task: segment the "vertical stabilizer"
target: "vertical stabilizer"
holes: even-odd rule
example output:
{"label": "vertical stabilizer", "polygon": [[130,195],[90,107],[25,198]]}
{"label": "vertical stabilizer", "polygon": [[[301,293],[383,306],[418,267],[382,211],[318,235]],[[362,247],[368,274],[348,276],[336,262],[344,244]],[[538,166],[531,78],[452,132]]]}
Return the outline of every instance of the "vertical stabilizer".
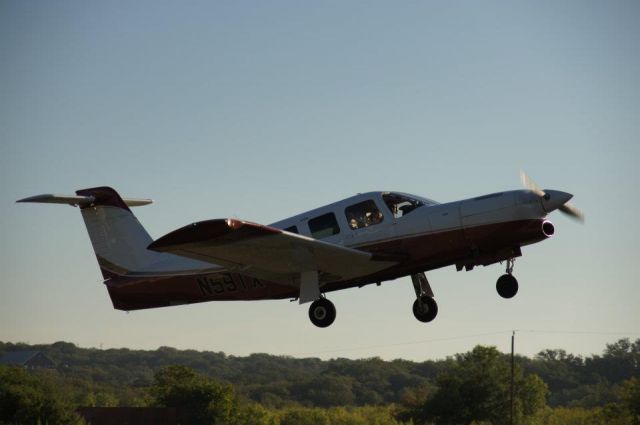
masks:
{"label": "vertical stabilizer", "polygon": [[66,204],[80,207],[85,224],[103,276],[106,279],[118,276],[142,274],[151,275],[184,274],[219,268],[219,266],[167,253],[154,252],[146,248],[154,241],[128,207],[146,205],[152,203],[151,199],[123,198],[111,187],[97,187],[76,191],[76,196],[70,195],[44,194],[22,199],[16,202],[56,204]]}
{"label": "vertical stabilizer", "polygon": [[83,218],[99,263],[105,277],[109,277],[113,274],[124,275],[134,272],[149,269],[151,265],[158,262],[162,259],[160,255],[146,248],[153,241],[151,237],[115,190],[108,187],[98,187],[89,189],[77,190],[77,195],[95,198],[91,204],[81,204],[80,206]]}

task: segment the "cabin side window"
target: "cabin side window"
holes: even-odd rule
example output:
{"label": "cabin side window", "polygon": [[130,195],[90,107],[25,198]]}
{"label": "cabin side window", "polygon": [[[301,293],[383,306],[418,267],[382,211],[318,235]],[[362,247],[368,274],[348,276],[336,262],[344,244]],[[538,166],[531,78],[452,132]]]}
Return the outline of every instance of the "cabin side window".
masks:
{"label": "cabin side window", "polygon": [[318,239],[322,239],[339,233],[340,229],[335,216],[333,213],[328,213],[309,220],[308,225],[311,232],[312,237]]}
{"label": "cabin side window", "polygon": [[345,215],[350,228],[355,230],[361,228],[378,224],[383,221],[383,215],[373,200],[367,200],[348,207],[345,210]]}
{"label": "cabin side window", "polygon": [[404,216],[408,214],[414,210],[424,205],[422,201],[405,196],[398,193],[384,193],[382,196],[385,203],[389,209],[393,214],[395,218],[399,218]]}

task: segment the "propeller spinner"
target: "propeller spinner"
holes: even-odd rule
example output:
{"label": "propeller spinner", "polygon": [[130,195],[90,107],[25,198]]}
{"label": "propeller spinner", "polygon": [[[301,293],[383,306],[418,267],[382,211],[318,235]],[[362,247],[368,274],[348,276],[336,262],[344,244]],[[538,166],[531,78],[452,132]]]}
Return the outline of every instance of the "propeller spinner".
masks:
{"label": "propeller spinner", "polygon": [[542,198],[543,208],[548,212],[558,209],[569,216],[581,222],[585,221],[584,213],[568,202],[572,197],[573,195],[565,192],[554,190],[544,190],[539,187],[525,172],[521,170],[520,175],[523,186],[524,186]]}

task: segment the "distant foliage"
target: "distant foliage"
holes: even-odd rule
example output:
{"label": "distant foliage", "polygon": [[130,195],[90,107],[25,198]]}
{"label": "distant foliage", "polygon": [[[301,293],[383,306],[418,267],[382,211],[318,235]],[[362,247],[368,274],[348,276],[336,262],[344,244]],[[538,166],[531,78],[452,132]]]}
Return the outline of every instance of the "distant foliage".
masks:
{"label": "distant foliage", "polygon": [[180,408],[188,412],[189,424],[197,425],[212,424],[242,425],[246,424],[259,425],[360,425],[395,425],[402,423],[393,417],[393,410],[388,407],[336,407],[328,409],[305,407],[290,407],[279,410],[268,409],[253,403],[240,403],[231,387],[223,385],[196,373],[193,369],[182,366],[169,366],[156,373],[154,383],[150,389],[155,405]]}
{"label": "distant foliage", "polygon": [[[297,359],[289,357],[255,354],[245,357],[228,356],[223,353],[182,350],[166,347],[151,351],[120,349],[82,349],[64,341],[48,345],[0,343],[0,353],[16,350],[41,350],[57,364],[57,371],[26,371],[20,368],[0,367],[0,424],[29,423],[77,423],[78,419],[73,412],[77,406],[187,406],[203,423],[224,422],[235,424],[279,425],[291,423],[366,424],[437,424],[454,423],[501,424],[508,407],[506,396],[509,370],[507,357],[491,347],[482,347],[439,361],[414,362],[402,360],[386,361],[376,358],[353,360],[340,358],[325,361],[315,358]],[[562,350],[544,350],[534,358],[516,356],[516,412],[519,425],[556,424],[596,425],[611,424],[640,425],[640,340],[622,339],[612,344],[608,344],[602,354],[584,358],[569,354]]]}
{"label": "distant foliage", "polygon": [[544,350],[534,359],[520,358],[519,362],[527,372],[535,373],[542,378],[549,387],[550,391],[548,402],[550,406],[597,407],[612,403],[618,399],[617,386],[627,379],[640,376],[640,338],[633,342],[625,338],[611,344],[607,344],[603,354],[585,358],[567,353],[563,350]]}
{"label": "distant foliage", "polygon": [[[510,380],[511,372],[509,359],[493,347],[476,346],[471,352],[456,355],[456,361],[437,378],[437,390],[407,416],[417,424],[469,424],[473,422],[483,423],[487,422],[496,425],[509,424],[511,411],[510,394]],[[517,368],[514,375],[514,419],[521,424],[523,419],[533,417],[546,406],[545,399],[548,386],[536,375],[524,375],[521,368]]]}
{"label": "distant foliage", "polygon": [[36,424],[63,425],[83,423],[74,411],[74,406],[64,398],[64,390],[58,386],[55,377],[46,372],[34,373],[29,373],[24,369],[17,367],[0,366],[0,424]]}
{"label": "distant foliage", "polygon": [[197,425],[206,425],[216,423],[232,423],[238,410],[238,405],[235,394],[231,386],[220,384],[195,372],[193,369],[183,366],[174,365],[163,368],[155,375],[154,382],[150,389],[154,405],[161,407],[174,407],[186,410],[189,414],[190,424]]}

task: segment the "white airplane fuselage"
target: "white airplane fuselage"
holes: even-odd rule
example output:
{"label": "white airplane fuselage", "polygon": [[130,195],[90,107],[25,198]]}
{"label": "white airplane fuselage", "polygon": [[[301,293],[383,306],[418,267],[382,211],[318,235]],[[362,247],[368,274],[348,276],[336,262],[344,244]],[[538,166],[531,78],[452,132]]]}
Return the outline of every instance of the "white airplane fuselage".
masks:
{"label": "white airplane fuselage", "polygon": [[128,207],[149,204],[151,200],[122,198],[110,187],[98,187],[76,191],[76,195],[40,195],[19,200],[25,202],[68,204],[79,206],[114,308],[122,310],[134,310],[211,301],[252,300],[294,298],[302,303],[311,302],[309,317],[316,326],[327,327],[335,320],[335,306],[322,295],[333,291],[411,276],[416,296],[412,312],[419,321],[428,322],[435,318],[437,311],[434,294],[423,272],[452,265],[458,270],[507,261],[506,273],[497,280],[496,288],[502,297],[511,298],[517,292],[518,282],[512,275],[514,257],[519,257],[523,246],[541,241],[553,235],[554,227],[545,217],[556,209],[583,220],[583,214],[567,202],[573,195],[560,191],[540,189],[523,174],[531,190],[513,190],[445,203],[398,192],[370,192],[356,195],[288,218],[267,226],[235,219],[221,219],[192,223],[154,241]]}
{"label": "white airplane fuselage", "polygon": [[[322,293],[384,281],[452,265],[470,270],[477,265],[487,265],[520,256],[522,246],[538,242],[551,236],[554,231],[553,225],[544,219],[547,214],[571,196],[555,190],[554,204],[545,205],[544,200],[527,190],[513,190],[442,204],[412,196],[424,204],[404,216],[396,217],[385,204],[382,197],[384,192],[372,192],[361,194],[273,223],[269,227],[284,229],[296,226],[296,234],[313,237],[308,221],[327,214],[333,214],[340,230],[335,234],[324,237],[323,241],[373,253],[381,257],[396,260],[397,264],[373,274],[343,281],[325,282],[321,285]],[[162,273],[144,276],[120,276],[107,273],[107,283],[115,308],[129,310],[219,300],[244,300],[298,298],[298,286],[284,285],[253,276],[251,272],[221,266],[212,268],[210,264],[206,271],[188,270],[173,275]],[[354,229],[349,226],[345,212],[348,206],[372,200],[382,214],[382,220],[377,224]]]}

